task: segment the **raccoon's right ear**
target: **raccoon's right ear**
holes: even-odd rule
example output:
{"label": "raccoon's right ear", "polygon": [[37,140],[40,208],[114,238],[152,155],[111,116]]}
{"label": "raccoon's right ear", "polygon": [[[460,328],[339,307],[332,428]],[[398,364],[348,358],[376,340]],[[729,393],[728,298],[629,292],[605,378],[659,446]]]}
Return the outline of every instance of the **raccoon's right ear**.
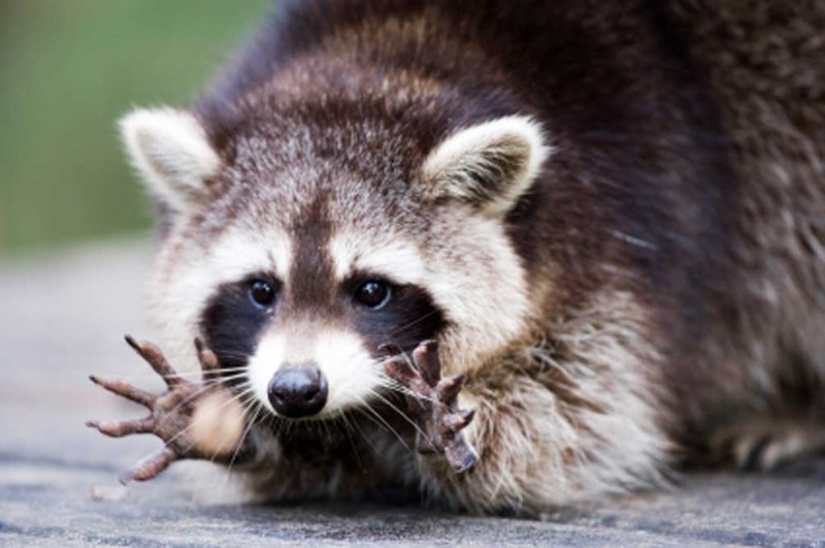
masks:
{"label": "raccoon's right ear", "polygon": [[203,127],[193,115],[185,111],[168,108],[135,110],[122,118],[119,123],[123,140],[132,163],[139,172],[153,195],[166,207],[177,213],[187,213],[204,200],[208,192],[207,181],[218,173],[221,165],[221,159],[210,143]]}
{"label": "raccoon's right ear", "polygon": [[423,166],[424,193],[433,199],[450,199],[470,204],[485,214],[505,215],[532,184],[550,150],[546,144],[540,127],[531,118],[524,116],[507,116],[463,129],[449,136],[430,153]]}

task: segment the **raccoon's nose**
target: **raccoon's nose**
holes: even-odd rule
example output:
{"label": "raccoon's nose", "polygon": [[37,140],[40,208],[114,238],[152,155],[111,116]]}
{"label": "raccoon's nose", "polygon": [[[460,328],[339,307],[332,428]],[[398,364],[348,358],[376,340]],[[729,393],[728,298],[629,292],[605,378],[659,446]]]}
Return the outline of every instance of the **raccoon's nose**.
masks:
{"label": "raccoon's nose", "polygon": [[290,367],[284,367],[277,371],[271,380],[268,387],[268,399],[277,413],[290,418],[299,418],[314,415],[321,411],[327,400],[328,390],[326,380],[320,370],[314,366],[294,366]]}

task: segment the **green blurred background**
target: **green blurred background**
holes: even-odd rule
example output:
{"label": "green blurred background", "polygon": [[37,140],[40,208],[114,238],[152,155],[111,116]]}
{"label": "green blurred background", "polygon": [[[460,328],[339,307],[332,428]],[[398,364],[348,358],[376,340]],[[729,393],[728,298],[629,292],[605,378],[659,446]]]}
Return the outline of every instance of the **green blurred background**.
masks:
{"label": "green blurred background", "polygon": [[124,159],[115,127],[117,118],[134,106],[168,104],[186,106],[234,53],[269,8],[272,0],[0,0],[0,255],[16,254],[145,229],[151,224],[151,208]]}

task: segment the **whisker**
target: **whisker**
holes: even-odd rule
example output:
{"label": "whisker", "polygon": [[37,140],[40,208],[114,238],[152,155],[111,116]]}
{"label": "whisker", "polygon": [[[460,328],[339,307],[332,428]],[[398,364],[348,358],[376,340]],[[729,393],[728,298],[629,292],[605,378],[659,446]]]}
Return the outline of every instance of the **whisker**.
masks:
{"label": "whisker", "polygon": [[[252,392],[251,388],[247,390],[228,399],[216,408],[216,410],[220,410],[232,403],[243,398],[245,396]],[[165,445],[167,446],[173,441],[188,431],[194,426],[191,422],[189,425],[180,432],[171,438]],[[186,447],[184,451],[187,452],[191,450],[197,443],[198,440],[193,440],[189,447]]]}
{"label": "whisker", "polygon": [[247,412],[253,408],[257,407],[254,415],[248,422],[242,434],[239,444],[235,449],[229,461],[228,468],[230,472],[238,456],[241,447],[242,447],[255,424],[262,409],[253,398],[248,408],[247,407]]}
{"label": "whisker", "polygon": [[[242,416],[245,418],[252,405],[249,400],[243,401],[252,391],[251,386],[238,394],[237,398],[233,398],[241,401],[241,408]],[[220,443],[217,449],[209,460],[213,462],[222,451],[226,443],[226,439]],[[243,434],[241,438],[243,440]]]}
{"label": "whisker", "polygon": [[382,383],[380,386],[389,390],[406,395],[421,400],[428,401],[432,403],[437,403],[437,400],[430,396],[414,392],[405,386],[392,379],[388,379],[388,382]]}
{"label": "whisker", "polygon": [[[190,424],[177,433],[168,440],[164,441],[164,448],[168,447],[179,438],[187,433],[195,426],[190,421]],[[240,394],[228,399],[217,408],[219,410],[243,396],[243,394]],[[143,462],[155,454],[154,450],[153,452],[139,460],[138,463]],[[185,448],[184,452],[191,450],[197,441],[196,439],[189,447]],[[180,405],[180,404],[174,408],[177,409]]]}
{"label": "whisker", "polygon": [[240,374],[232,376],[223,379],[219,379],[212,381],[212,380],[204,382],[197,390],[185,398],[170,410],[169,414],[176,412],[183,406],[188,404],[207,391],[221,384],[221,381],[226,380],[233,380],[239,378],[243,378],[246,374]]}
{"label": "whisker", "polygon": [[371,422],[377,427],[382,430],[387,430],[394,434],[402,444],[406,445],[398,433],[393,430],[386,422],[377,420],[376,417],[376,413],[373,409],[366,407],[361,408],[363,409],[359,409],[361,415],[365,418]]}
{"label": "whisker", "polygon": [[401,435],[374,409],[365,401],[362,399],[361,403],[362,403],[361,409],[365,410],[372,414],[372,416],[380,422],[379,426],[382,425],[391,433],[395,436],[402,445],[409,451],[411,451],[411,449]]}
{"label": "whisker", "polygon": [[328,421],[321,420],[323,421],[315,421],[317,424],[317,430],[319,430],[319,435],[322,428],[326,436],[327,443],[331,444],[333,438],[330,430]]}
{"label": "whisker", "polygon": [[375,446],[372,439],[365,434],[356,420],[351,421],[351,419],[346,412],[343,412],[341,416],[346,428],[348,440],[350,443],[354,455],[358,462],[358,465],[361,470],[366,470],[360,456],[360,452],[356,446],[352,434],[354,429],[364,440],[374,454],[381,454]]}
{"label": "whisker", "polygon": [[405,413],[377,391],[371,390],[372,394],[386,405],[391,409],[395,411],[399,416],[412,426],[416,431],[422,435],[425,439],[430,437],[421,429],[421,427],[408,417],[406,413]]}
{"label": "whisker", "polygon": [[353,433],[352,426],[347,415],[346,411],[342,411],[340,415],[341,424],[344,426],[344,430],[346,434],[347,439],[349,440],[354,453],[357,455],[357,452],[351,437]]}
{"label": "whisker", "polygon": [[[232,480],[231,472],[239,451],[243,445],[249,432],[257,417],[258,410],[255,415],[245,428],[238,443],[229,460],[223,482],[223,490],[226,491],[229,487]],[[249,416],[251,409],[253,409],[257,402],[253,396],[242,403],[242,413],[244,417]],[[225,440],[210,459],[210,462],[214,462],[218,455],[222,450],[225,444]],[[240,394],[244,396],[248,395],[248,390],[245,390]],[[200,488],[205,487],[202,483]]]}
{"label": "whisker", "polygon": [[[151,372],[130,374],[126,375],[118,375],[119,379],[132,384],[137,384],[158,379],[168,380],[177,378],[192,381],[202,381],[202,371],[188,371],[176,373],[175,375],[159,375],[153,371]],[[218,373],[223,374],[229,373],[238,374],[245,372],[247,367],[237,367],[218,370]],[[213,380],[208,378],[207,383]],[[83,372],[84,376],[87,373]]]}
{"label": "whisker", "polygon": [[409,329],[414,326],[434,315],[437,314],[437,311],[433,310],[426,313],[414,320],[403,325],[389,333],[388,336],[390,338],[395,336],[407,329]]}

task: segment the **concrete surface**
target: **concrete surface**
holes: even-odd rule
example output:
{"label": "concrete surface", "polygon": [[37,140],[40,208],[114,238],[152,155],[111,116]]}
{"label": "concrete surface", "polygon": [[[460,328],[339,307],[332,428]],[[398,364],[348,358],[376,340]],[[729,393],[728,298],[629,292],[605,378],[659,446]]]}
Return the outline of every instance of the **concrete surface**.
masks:
{"label": "concrete surface", "polygon": [[208,546],[427,545],[701,546],[736,545],[765,546],[825,546],[825,461],[807,462],[771,476],[718,473],[687,476],[675,491],[612,501],[583,512],[554,516],[544,522],[498,518],[475,518],[432,513],[410,508],[393,508],[364,505],[309,505],[282,507],[209,506],[193,502],[190,491],[170,473],[153,482],[124,489],[117,485],[116,476],[159,446],[153,438],[109,440],[82,426],[85,419],[137,416],[143,411],[92,386],[86,377],[90,372],[121,376],[148,389],[160,390],[159,382],[121,340],[125,332],[147,339],[153,336],[142,320],[142,286],[149,263],[149,248],[144,242],[114,242],[14,262],[0,261],[0,471],[0,546]]}

